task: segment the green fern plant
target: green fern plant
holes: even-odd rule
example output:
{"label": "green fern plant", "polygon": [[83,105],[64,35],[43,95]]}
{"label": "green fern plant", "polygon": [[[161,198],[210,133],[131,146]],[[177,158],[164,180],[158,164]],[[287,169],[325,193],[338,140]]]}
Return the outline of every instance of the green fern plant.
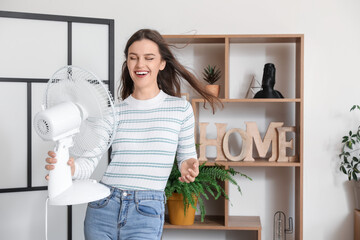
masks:
{"label": "green fern plant", "polygon": [[209,200],[209,195],[211,195],[216,201],[220,196],[224,196],[227,200],[229,198],[221,184],[221,182],[228,181],[236,186],[238,191],[242,193],[239,185],[234,178],[235,175],[239,175],[247,179],[252,180],[251,178],[246,175],[234,170],[233,168],[226,169],[220,165],[210,166],[205,166],[205,162],[199,166],[199,175],[196,177],[194,182],[188,183],[184,183],[179,181],[178,179],[181,175],[175,159],[173,167],[166,186],[165,191],[166,197],[170,197],[174,193],[179,193],[183,195],[184,210],[184,214],[186,214],[186,209],[190,206],[196,209],[196,200],[193,196],[197,197],[201,218],[202,223],[206,214],[206,208],[205,210],[204,199]]}
{"label": "green fern plant", "polygon": [[203,79],[210,84],[213,84],[220,79],[221,75],[221,71],[220,69],[216,69],[216,66],[214,66],[208,65],[208,66],[204,68],[203,75],[204,76]]}

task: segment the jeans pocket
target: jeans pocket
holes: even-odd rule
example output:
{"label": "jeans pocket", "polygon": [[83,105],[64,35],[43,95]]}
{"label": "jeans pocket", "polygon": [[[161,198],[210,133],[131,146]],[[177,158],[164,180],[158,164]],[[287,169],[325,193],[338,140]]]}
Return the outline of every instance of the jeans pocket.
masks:
{"label": "jeans pocket", "polygon": [[136,210],[141,214],[146,216],[160,218],[164,213],[164,203],[163,201],[155,200],[141,200],[136,203]]}
{"label": "jeans pocket", "polygon": [[111,191],[110,195],[102,199],[91,202],[88,203],[88,207],[95,208],[102,208],[106,206],[110,200],[113,195],[114,190],[113,188],[109,190]]}

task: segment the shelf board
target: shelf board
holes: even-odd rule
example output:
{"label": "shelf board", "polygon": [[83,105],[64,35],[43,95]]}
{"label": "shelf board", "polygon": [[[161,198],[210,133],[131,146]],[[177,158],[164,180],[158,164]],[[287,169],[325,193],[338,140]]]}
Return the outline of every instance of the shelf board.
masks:
{"label": "shelf board", "polygon": [[[219,99],[224,103],[264,103],[282,103],[297,102],[301,102],[301,99],[299,98],[286,98],[280,99],[266,98],[259,98],[255,99]],[[204,102],[204,99],[192,99],[193,102]]]}
{"label": "shelf board", "polygon": [[295,43],[300,42],[304,35],[302,34],[257,34],[253,35],[226,35],[229,37],[230,43]]}
{"label": "shelf board", "polygon": [[244,161],[236,161],[224,160],[214,161],[214,159],[208,159],[208,161],[200,161],[200,164],[206,162],[205,166],[214,166],[215,164],[220,165],[227,167],[300,167],[302,163],[298,162],[269,162],[268,160],[260,159],[254,159],[256,160],[252,162]]}
{"label": "shelf board", "polygon": [[227,229],[232,230],[230,229],[239,230],[254,230],[261,231],[262,228],[261,225],[260,217],[258,216],[229,216],[228,219],[228,224]]}
{"label": "shelf board", "polygon": [[163,37],[168,43],[173,44],[192,44],[196,43],[199,44],[218,43],[225,44],[225,36],[221,35],[162,35]]}
{"label": "shelf board", "polygon": [[231,43],[298,43],[303,39],[304,35],[302,34],[256,34],[234,35],[205,35],[189,34],[187,35],[162,35],[168,43],[174,43],[172,44],[181,43],[191,44],[196,43],[222,43],[224,44],[227,39]]}
{"label": "shelf board", "polygon": [[258,231],[261,230],[261,224],[259,216],[229,216],[228,226],[225,226],[224,221],[224,216],[206,216],[204,222],[200,222],[200,216],[196,216],[195,219],[194,224],[189,226],[175,225],[170,224],[166,218],[166,220],[164,225],[164,229],[197,229],[220,230],[254,230]]}
{"label": "shelf board", "polygon": [[184,226],[182,225],[174,225],[170,224],[167,218],[166,216],[166,218],[164,226],[165,230],[166,228],[169,229],[223,229],[225,228],[224,221],[224,216],[206,216],[203,223],[200,220],[200,216],[195,216],[195,220],[193,225]]}

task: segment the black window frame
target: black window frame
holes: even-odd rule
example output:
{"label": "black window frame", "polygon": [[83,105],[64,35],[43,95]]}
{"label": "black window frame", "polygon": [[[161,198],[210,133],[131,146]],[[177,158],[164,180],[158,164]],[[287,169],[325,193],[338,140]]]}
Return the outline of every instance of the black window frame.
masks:
{"label": "black window frame", "polygon": [[[72,23],[103,24],[108,26],[108,80],[103,80],[104,83],[108,85],[110,93],[114,96],[114,86],[115,88],[114,79],[114,20],[112,19],[95,18],[71,16],[54,15],[20,12],[0,11],[0,18],[15,18],[27,20],[39,20],[63,22],[67,23],[67,65],[72,65]],[[0,189],[0,193],[13,193],[18,192],[41,191],[47,190],[47,186],[32,186],[32,111],[32,83],[47,83],[50,79],[36,78],[31,78],[1,77],[0,75],[0,82],[23,83],[27,83],[27,98],[26,96],[27,104],[27,157],[26,161],[27,167],[27,187],[7,188]],[[68,240],[72,240],[72,207],[68,205]]]}

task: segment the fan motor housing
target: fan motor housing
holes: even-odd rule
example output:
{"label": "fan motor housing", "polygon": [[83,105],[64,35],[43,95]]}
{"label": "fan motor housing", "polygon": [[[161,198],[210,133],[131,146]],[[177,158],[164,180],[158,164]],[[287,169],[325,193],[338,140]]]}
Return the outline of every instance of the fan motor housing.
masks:
{"label": "fan motor housing", "polygon": [[34,119],[34,126],[37,133],[43,140],[52,141],[56,141],[60,139],[65,137],[70,136],[78,132],[82,120],[80,111],[76,104],[69,102],[64,102],[42,111],[37,114]]}

